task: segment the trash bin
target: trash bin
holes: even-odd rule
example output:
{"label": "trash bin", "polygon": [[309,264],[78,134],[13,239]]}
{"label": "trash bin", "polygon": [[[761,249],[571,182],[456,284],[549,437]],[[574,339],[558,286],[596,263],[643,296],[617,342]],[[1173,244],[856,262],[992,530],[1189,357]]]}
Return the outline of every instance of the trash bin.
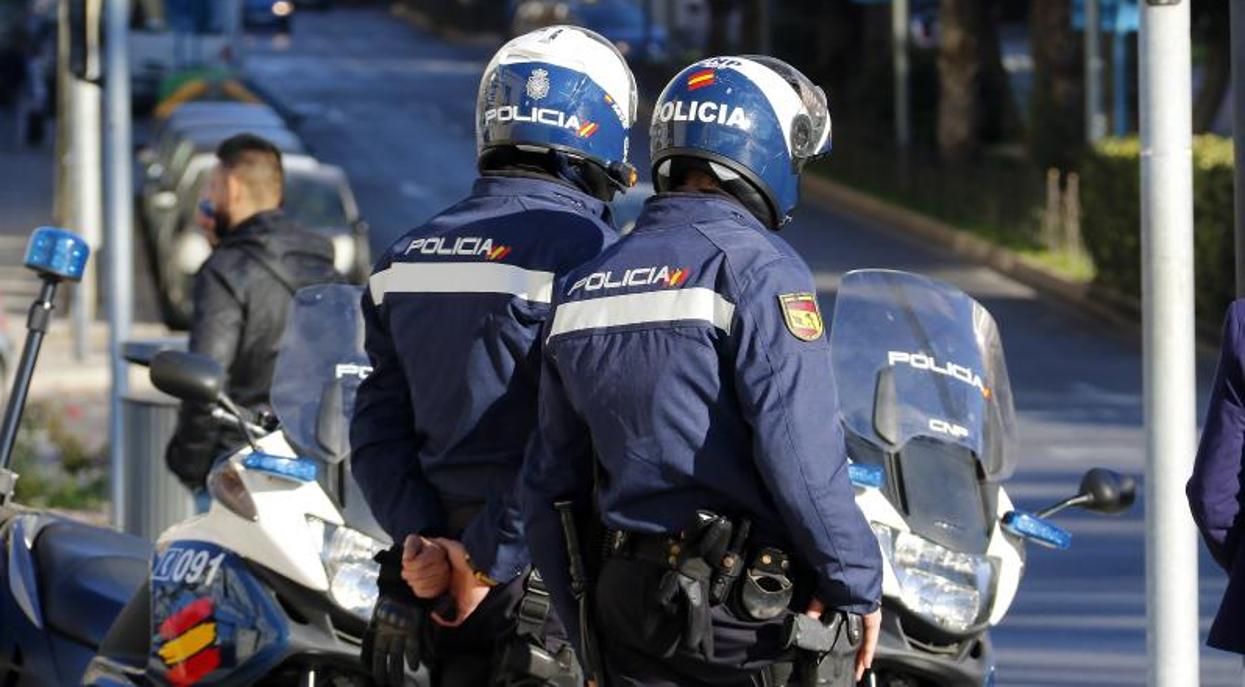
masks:
{"label": "trash bin", "polygon": [[[123,398],[122,411],[125,428],[125,466],[124,473],[126,500],[123,512],[123,530],[152,541],[170,526],[195,514],[192,495],[166,466],[164,458],[166,448],[176,426],[179,401],[162,393],[151,391],[132,393]],[[156,353],[162,350],[186,350],[186,338],[130,341],[123,345],[123,355],[128,362],[146,366]]]}

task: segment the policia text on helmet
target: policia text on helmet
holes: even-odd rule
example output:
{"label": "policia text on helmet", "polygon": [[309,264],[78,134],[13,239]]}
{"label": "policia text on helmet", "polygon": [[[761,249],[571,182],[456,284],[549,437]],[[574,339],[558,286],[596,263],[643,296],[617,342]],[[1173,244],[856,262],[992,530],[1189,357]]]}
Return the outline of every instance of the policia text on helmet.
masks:
{"label": "policia text on helmet", "polygon": [[[658,192],[676,190],[687,185],[690,174],[704,175],[715,181],[717,188],[736,199],[764,224],[775,231],[784,226],[798,201],[799,177],[806,164],[830,152],[831,124],[825,92],[793,67],[775,58],[762,56],[714,57],[693,65],[673,79],[655,106],[651,129],[654,186]],[[731,81],[729,102],[713,100],[702,88],[724,81]]]}
{"label": "policia text on helmet", "polygon": [[486,69],[479,91],[476,112],[478,161],[480,172],[547,175],[575,186],[606,202],[635,185],[638,173],[628,161],[628,132],[636,117],[637,97],[634,78],[616,47],[602,36],[581,27],[553,26],[516,38],[501,48]]}

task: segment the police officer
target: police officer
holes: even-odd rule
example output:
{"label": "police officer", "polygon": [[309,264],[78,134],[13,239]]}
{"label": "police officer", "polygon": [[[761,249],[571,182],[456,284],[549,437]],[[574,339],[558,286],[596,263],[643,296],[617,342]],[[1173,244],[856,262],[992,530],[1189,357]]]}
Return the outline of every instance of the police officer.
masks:
{"label": "police officer", "polygon": [[[624,60],[612,44],[591,31],[559,25],[513,39],[499,50],[483,74],[477,105],[478,160],[481,173],[470,196],[401,238],[380,258],[363,299],[367,351],[375,369],[359,389],[351,432],[354,474],[376,518],[398,544],[382,556],[381,594],[365,644],[365,658],[381,684],[402,684],[404,673],[422,663],[430,665],[434,685],[578,684],[574,658],[537,578],[532,577],[517,494],[517,475],[535,425],[541,327],[550,312],[551,295],[565,273],[598,254],[616,239],[606,202],[635,182],[635,171],[626,163],[629,130],[635,116],[635,81]],[[430,600],[447,596],[454,602],[444,607]],[[502,670],[507,665],[521,666],[520,675]]]}
{"label": "police officer", "polygon": [[[821,679],[852,685],[871,663],[880,621],[881,556],[875,538],[855,503],[848,475],[828,346],[809,268],[776,233],[797,203],[801,167],[829,148],[830,122],[824,93],[795,69],[770,57],[728,57],[702,60],[670,81],[652,113],[652,162],[657,196],[649,200],[632,234],[571,274],[555,298],[555,311],[546,332],[537,437],[524,470],[524,510],[532,555],[574,637],[605,642],[579,642],[587,668],[613,685],[765,685]],[[594,494],[604,532],[604,547],[562,536],[592,513]],[[594,586],[579,574],[603,548],[603,560]],[[575,612],[584,588],[596,595]],[[836,651],[842,657],[835,666],[821,659]]]}

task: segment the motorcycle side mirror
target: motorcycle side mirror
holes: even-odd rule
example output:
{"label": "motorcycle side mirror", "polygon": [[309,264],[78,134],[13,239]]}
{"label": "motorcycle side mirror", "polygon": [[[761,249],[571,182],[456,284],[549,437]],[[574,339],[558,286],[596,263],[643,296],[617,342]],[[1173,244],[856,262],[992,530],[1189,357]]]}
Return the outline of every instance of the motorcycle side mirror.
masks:
{"label": "motorcycle side mirror", "polygon": [[150,369],[150,378],[154,386],[161,391],[181,400],[209,404],[218,402],[222,396],[225,374],[222,366],[216,361],[206,356],[182,351],[165,350],[158,353],[151,358]]}
{"label": "motorcycle side mirror", "polygon": [[900,434],[899,425],[897,392],[893,367],[888,366],[879,370],[875,387],[875,392],[873,408],[873,417],[874,431],[878,436],[892,445],[896,443]]}
{"label": "motorcycle side mirror", "polygon": [[1118,513],[1128,509],[1135,502],[1136,482],[1134,478],[1103,468],[1092,468],[1082,478],[1078,494],[1037,513],[1040,518],[1047,518],[1069,507],[1077,507],[1093,512],[1108,514]]}
{"label": "motorcycle side mirror", "polygon": [[343,419],[344,394],[342,378],[335,378],[326,384],[322,393],[318,409],[316,429],[316,441],[324,452],[326,461],[332,464],[340,463],[349,454],[349,446]]}
{"label": "motorcycle side mirror", "polygon": [[1103,468],[1093,468],[1085,473],[1081,482],[1078,498],[1087,498],[1087,502],[1077,505],[1086,510],[1102,513],[1118,513],[1126,510],[1134,504],[1136,493],[1136,482],[1134,478]]}

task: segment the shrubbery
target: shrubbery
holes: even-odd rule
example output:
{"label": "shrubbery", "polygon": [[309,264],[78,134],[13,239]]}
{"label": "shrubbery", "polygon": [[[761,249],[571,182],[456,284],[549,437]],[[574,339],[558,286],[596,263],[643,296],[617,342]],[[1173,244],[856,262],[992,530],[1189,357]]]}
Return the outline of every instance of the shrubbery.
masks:
{"label": "shrubbery", "polygon": [[[1141,298],[1140,142],[1135,138],[1102,140],[1084,160],[1081,185],[1083,238],[1095,264],[1098,284],[1124,295]],[[1199,324],[1205,327],[1217,327],[1234,295],[1233,206],[1233,151],[1231,139],[1208,135],[1195,137],[1193,146],[1195,235],[1194,244],[1196,310]]]}

